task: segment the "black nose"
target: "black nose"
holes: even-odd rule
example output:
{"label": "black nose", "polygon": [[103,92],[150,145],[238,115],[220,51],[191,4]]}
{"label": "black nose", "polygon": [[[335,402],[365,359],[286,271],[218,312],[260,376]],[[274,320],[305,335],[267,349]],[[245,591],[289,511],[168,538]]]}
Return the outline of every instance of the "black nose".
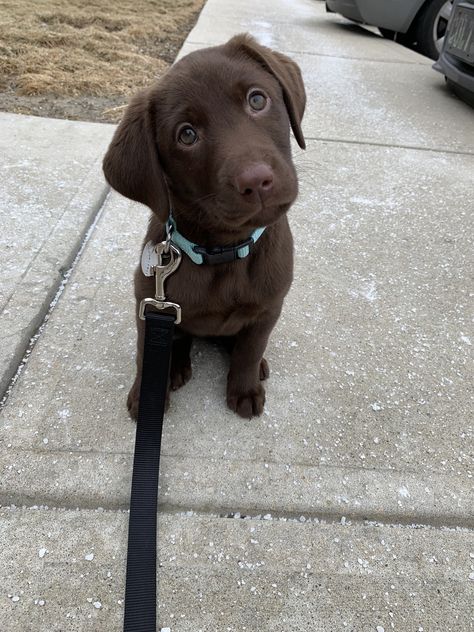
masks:
{"label": "black nose", "polygon": [[235,181],[236,188],[243,197],[249,201],[254,201],[257,196],[262,200],[270,193],[273,187],[273,172],[269,165],[262,163],[256,163],[245,168],[236,176]]}

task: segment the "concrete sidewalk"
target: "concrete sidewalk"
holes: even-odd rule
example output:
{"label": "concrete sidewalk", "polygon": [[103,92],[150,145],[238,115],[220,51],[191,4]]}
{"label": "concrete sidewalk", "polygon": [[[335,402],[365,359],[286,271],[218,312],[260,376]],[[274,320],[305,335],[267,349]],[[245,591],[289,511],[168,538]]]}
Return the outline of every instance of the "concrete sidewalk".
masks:
{"label": "concrete sidewalk", "polygon": [[[302,192],[290,215],[297,253],[295,282],[266,354],[272,369],[265,415],[245,422],[225,409],[225,358],[211,345],[197,343],[193,356],[193,380],[173,397],[163,440],[159,549],[160,625],[176,632],[266,631],[465,632],[474,628],[474,546],[472,328],[474,130],[472,109],[448,94],[428,60],[324,11],[324,4],[308,0],[241,1],[209,0],[181,53],[224,41],[235,32],[251,31],[263,42],[293,56],[303,68],[309,99],[304,125],[308,151],[295,150]],[[3,409],[1,426],[0,533],[0,630],[9,632],[121,630],[128,502],[134,431],[123,404],[133,375],[135,338],[131,281],[147,219],[147,210],[113,194],[106,199],[90,239]],[[90,177],[99,179],[97,160],[113,131],[110,125],[66,124],[90,132]],[[83,219],[68,239],[70,259],[104,194],[100,183],[94,200],[82,205]],[[34,120],[14,117],[12,130]],[[38,321],[45,308],[35,307]]]}
{"label": "concrete sidewalk", "polygon": [[2,157],[0,168],[0,207],[2,211],[0,247],[0,323],[2,352],[0,356],[0,399],[6,389],[23,356],[30,337],[36,333],[66,272],[71,265],[88,228],[105,198],[107,188],[100,171],[100,162],[111,136],[110,126],[0,113],[0,153]]}

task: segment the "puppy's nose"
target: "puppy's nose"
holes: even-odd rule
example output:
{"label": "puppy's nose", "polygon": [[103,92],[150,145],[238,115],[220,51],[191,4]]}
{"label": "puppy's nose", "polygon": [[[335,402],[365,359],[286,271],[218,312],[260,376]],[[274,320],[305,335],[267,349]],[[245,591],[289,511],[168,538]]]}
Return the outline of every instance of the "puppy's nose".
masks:
{"label": "puppy's nose", "polygon": [[269,165],[262,163],[258,163],[246,167],[241,173],[236,176],[236,187],[239,193],[246,199],[250,201],[258,196],[263,200],[272,189],[273,185],[273,172]]}

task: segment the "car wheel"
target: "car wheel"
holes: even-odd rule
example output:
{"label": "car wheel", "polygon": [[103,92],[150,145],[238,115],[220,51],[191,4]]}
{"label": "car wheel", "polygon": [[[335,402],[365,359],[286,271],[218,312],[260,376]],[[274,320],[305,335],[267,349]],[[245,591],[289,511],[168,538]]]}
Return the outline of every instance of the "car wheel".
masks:
{"label": "car wheel", "polygon": [[416,19],[413,31],[417,50],[421,53],[435,60],[438,58],[442,48],[449,18],[452,11],[452,4],[451,0],[430,0],[425,5]]}

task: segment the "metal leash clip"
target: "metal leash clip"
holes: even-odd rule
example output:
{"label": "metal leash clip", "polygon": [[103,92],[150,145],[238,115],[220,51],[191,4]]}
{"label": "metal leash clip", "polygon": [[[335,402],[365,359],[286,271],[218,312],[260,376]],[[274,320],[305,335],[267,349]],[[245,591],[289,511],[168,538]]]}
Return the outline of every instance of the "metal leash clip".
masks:
{"label": "metal leash clip", "polygon": [[175,325],[181,323],[181,309],[180,305],[166,300],[164,289],[164,284],[167,278],[176,271],[180,264],[182,257],[181,250],[172,243],[170,233],[167,229],[167,235],[166,240],[155,245],[151,242],[147,243],[144,249],[142,257],[142,270],[146,276],[155,276],[156,289],[155,290],[155,298],[146,298],[141,301],[139,309],[139,318],[145,321],[145,315],[146,307],[149,306],[162,311],[170,309],[175,311],[176,315]]}

